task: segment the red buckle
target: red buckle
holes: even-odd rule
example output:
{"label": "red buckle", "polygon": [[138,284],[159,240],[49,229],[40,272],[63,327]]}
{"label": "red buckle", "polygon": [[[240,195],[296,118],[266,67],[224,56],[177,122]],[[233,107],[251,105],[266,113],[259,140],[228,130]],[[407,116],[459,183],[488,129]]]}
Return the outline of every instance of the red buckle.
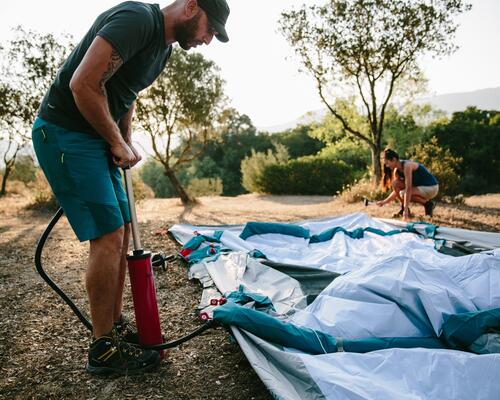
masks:
{"label": "red buckle", "polygon": [[199,314],[199,318],[203,321],[207,321],[211,320],[211,319],[208,313],[207,312],[203,312]]}
{"label": "red buckle", "polygon": [[210,305],[214,306],[221,305],[225,304],[227,301],[228,300],[224,297],[220,297],[222,298],[214,298],[210,300]]}

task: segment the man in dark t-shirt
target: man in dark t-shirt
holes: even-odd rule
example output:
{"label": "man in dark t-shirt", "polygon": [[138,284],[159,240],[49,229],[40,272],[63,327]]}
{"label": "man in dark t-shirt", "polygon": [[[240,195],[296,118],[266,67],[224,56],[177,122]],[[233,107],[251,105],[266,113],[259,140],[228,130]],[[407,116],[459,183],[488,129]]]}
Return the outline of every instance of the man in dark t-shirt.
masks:
{"label": "man in dark t-shirt", "polygon": [[93,339],[89,349],[87,371],[96,374],[134,374],[151,370],[159,364],[159,355],[156,351],[142,349],[125,341],[122,307],[122,301],[128,245],[130,213],[119,169],[133,166],[141,159],[131,142],[131,122],[138,93],[153,83],[165,67],[172,51],[172,45],[176,42],[185,50],[204,44],[209,45],[215,35],[222,43],[229,40],[224,26],[230,12],[226,0],[177,0],[161,10],[158,5],[129,1],[117,5],[101,14],[69,56],[43,100],[32,131],[33,144],[39,162],[58,201],[80,241],[90,241],[89,264],[85,275],[93,328]]}

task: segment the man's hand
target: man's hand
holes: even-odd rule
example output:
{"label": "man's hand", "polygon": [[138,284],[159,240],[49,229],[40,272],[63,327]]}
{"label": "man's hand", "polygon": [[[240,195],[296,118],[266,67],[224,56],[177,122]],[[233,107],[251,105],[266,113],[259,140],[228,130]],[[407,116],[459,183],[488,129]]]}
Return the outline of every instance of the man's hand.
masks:
{"label": "man's hand", "polygon": [[384,206],[385,204],[385,200],[380,200],[382,201],[377,201],[375,204],[380,207]]}
{"label": "man's hand", "polygon": [[140,161],[141,161],[142,157],[137,150],[133,145],[131,142],[129,143],[127,143],[129,147],[132,151],[135,157],[134,162],[129,166],[131,167],[135,165]]}
{"label": "man's hand", "polygon": [[112,154],[113,160],[116,165],[122,168],[130,167],[134,165],[138,162],[134,153],[129,146],[123,140],[115,145],[111,146],[110,150]]}

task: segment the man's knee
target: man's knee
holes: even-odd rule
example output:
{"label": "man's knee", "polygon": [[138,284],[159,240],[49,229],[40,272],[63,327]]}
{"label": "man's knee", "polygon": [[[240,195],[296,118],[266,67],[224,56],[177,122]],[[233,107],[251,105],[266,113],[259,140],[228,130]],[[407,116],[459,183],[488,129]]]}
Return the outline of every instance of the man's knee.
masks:
{"label": "man's knee", "polygon": [[121,227],[98,238],[90,241],[91,245],[91,250],[105,250],[110,252],[114,252],[121,253],[124,246],[124,240],[126,227],[122,226]]}

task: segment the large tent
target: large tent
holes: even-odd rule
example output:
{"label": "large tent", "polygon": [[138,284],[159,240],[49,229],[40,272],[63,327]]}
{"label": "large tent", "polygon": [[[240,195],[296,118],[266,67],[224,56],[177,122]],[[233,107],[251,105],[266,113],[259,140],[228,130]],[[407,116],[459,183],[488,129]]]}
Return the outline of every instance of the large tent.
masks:
{"label": "large tent", "polygon": [[[205,226],[175,225],[169,231],[183,247],[181,253],[190,263],[189,276],[202,282],[204,289],[199,311],[229,326],[251,365],[274,397],[280,399],[500,399],[500,258],[500,234],[439,227],[424,223],[406,224],[399,221],[373,219],[364,214],[353,214],[341,217],[287,224],[252,222],[239,226]],[[211,305],[210,301],[225,296],[229,301],[223,305]]]}

